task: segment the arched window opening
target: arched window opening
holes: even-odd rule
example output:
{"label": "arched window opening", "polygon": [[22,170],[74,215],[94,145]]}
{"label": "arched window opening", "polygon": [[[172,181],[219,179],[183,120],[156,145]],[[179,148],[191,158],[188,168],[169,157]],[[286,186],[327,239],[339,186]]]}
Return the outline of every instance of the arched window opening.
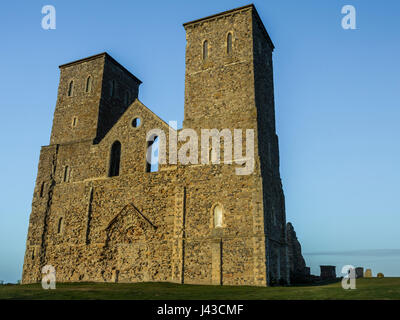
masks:
{"label": "arched window opening", "polygon": [[119,141],[115,141],[112,146],[111,151],[110,161],[109,172],[109,177],[119,176],[120,164],[121,148],[121,144]]}
{"label": "arched window opening", "polygon": [[70,81],[68,89],[68,96],[71,97],[73,93],[73,81]]}
{"label": "arched window opening", "polygon": [[31,258],[33,261],[35,257],[35,249],[32,249],[32,253]]}
{"label": "arched window opening", "polygon": [[62,233],[63,229],[63,218],[59,218],[58,224],[57,231],[58,234]]}
{"label": "arched window opening", "polygon": [[92,88],[92,78],[90,75],[87,79],[86,84],[86,93],[91,92]]}
{"label": "arched window opening", "polygon": [[77,123],[77,117],[73,117],[72,123],[72,127],[76,127]]}
{"label": "arched window opening", "polygon": [[65,166],[64,170],[64,174],[63,181],[65,182],[69,182],[70,178],[70,168],[69,166]]}
{"label": "arched window opening", "polygon": [[112,80],[110,83],[110,97],[114,97],[115,93],[115,89],[116,85],[115,80]]}
{"label": "arched window opening", "polygon": [[230,33],[228,33],[227,38],[227,54],[231,54],[232,50],[232,34]]}
{"label": "arched window opening", "polygon": [[223,210],[221,205],[217,204],[214,208],[213,212],[214,216],[214,228],[222,228],[223,226]]}
{"label": "arched window opening", "polygon": [[208,42],[206,39],[203,43],[203,60],[204,60],[208,58]]}
{"label": "arched window opening", "polygon": [[159,152],[159,140],[158,136],[154,136],[151,140],[147,142],[146,164],[146,172],[157,172],[159,168],[159,158],[158,160]]}

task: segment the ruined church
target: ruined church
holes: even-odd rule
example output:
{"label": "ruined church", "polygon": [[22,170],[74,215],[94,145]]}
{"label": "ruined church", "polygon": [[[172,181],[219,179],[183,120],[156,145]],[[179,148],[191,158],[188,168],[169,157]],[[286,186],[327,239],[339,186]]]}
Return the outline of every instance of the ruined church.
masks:
{"label": "ruined church", "polygon": [[[279,169],[279,153],[275,122],[272,54],[274,46],[254,6],[249,5],[183,24],[186,32],[186,60],[184,114],[183,128],[175,130],[156,115],[138,99],[141,81],[106,52],[61,65],[58,92],[49,145],[41,148],[24,259],[22,283],[41,282],[43,266],[51,265],[55,268],[57,282],[89,281],[112,282],[164,281],[189,284],[242,285],[266,286],[276,283],[289,283],[294,263],[288,242],[284,197]],[[146,154],[151,142],[145,136],[153,128],[163,128],[168,142],[170,135],[186,128],[198,130],[205,128],[254,130],[254,171],[247,175],[237,175],[233,165],[225,162],[202,164],[161,163],[155,168],[147,162]]]}

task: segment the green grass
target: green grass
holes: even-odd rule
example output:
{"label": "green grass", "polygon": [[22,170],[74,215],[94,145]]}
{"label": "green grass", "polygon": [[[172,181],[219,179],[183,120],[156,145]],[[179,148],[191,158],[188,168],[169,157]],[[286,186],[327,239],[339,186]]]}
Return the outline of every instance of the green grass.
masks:
{"label": "green grass", "polygon": [[325,285],[281,287],[222,286],[182,285],[170,283],[136,283],[126,284],[120,283],[116,284],[108,283],[58,283],[55,290],[43,290],[41,284],[21,285],[6,285],[0,286],[0,299],[107,299],[137,299],[141,300],[154,299],[164,300],[197,299],[208,299],[212,300],[223,299],[242,299],[246,300],[259,299],[267,300],[280,299],[305,299],[310,300],[319,299],[400,299],[400,278],[373,278],[369,279],[357,279],[356,290],[343,290],[340,282]]}

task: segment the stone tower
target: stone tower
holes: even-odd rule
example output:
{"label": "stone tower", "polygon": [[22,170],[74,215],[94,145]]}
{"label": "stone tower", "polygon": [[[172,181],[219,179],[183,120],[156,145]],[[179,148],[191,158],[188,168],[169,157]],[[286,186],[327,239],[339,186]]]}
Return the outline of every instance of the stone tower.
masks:
{"label": "stone tower", "polygon": [[87,140],[100,141],[108,131],[115,123],[126,109],[138,96],[138,89],[141,81],[133,75],[106,53],[102,53],[94,56],[69,63],[60,66],[60,78],[56,108],[54,114],[50,143],[55,144]]}
{"label": "stone tower", "polygon": [[[187,39],[186,54],[185,105],[183,130],[174,130],[138,100],[139,80],[106,53],[79,60],[60,66],[61,73],[50,143],[41,150],[28,233],[22,281],[26,283],[41,281],[41,267],[50,264],[55,268],[58,282],[83,281],[169,281],[181,283],[242,285],[266,285],[289,280],[284,197],[280,178],[278,140],[275,132],[272,57],[273,45],[254,6],[249,5],[184,24]],[[220,163],[161,164],[154,173],[146,162],[146,153],[150,143],[146,134],[155,128],[164,132],[166,141],[190,128],[196,130],[199,138],[201,129],[230,129],[252,130],[254,134],[254,170],[245,175],[236,174],[237,166],[221,157]],[[225,156],[225,143],[222,149]]]}
{"label": "stone tower", "polygon": [[[254,184],[249,187],[254,189],[252,201],[261,207],[253,212],[255,224],[254,229],[249,231],[248,236],[261,229],[265,237],[257,240],[264,242],[269,281],[276,282],[281,279],[288,280],[285,205],[279,170],[279,158],[278,139],[275,129],[275,117],[272,54],[274,46],[254,6],[250,5],[211,16],[184,24],[187,39],[186,54],[185,107],[184,127],[199,129],[203,128],[232,129],[255,129],[255,163]],[[232,175],[227,175],[225,179],[230,180]],[[260,202],[254,200],[259,196]],[[262,194],[258,195],[260,189]]]}

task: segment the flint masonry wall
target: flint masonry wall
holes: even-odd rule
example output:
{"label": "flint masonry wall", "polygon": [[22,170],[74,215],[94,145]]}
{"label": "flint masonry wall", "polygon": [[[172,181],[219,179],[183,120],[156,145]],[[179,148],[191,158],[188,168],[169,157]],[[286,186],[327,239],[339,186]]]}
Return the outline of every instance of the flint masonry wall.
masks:
{"label": "flint masonry wall", "polygon": [[[22,280],[26,283],[40,281],[42,265],[51,264],[56,268],[57,281],[172,281],[180,283],[247,285],[264,285],[288,279],[287,251],[284,200],[279,174],[278,141],[275,133],[271,58],[273,46],[254,7],[250,5],[183,25],[187,32],[184,128],[195,128],[200,138],[200,129],[255,129],[255,169],[251,175],[236,175],[234,164],[161,164],[158,172],[146,172],[146,133],[155,127],[164,130],[168,142],[171,129],[137,99],[140,81],[107,54],[101,54],[61,66],[60,82],[50,144],[41,150],[36,185],[33,199]],[[117,141],[121,144],[120,168],[118,176],[108,177],[112,144]],[[219,229],[214,226],[214,209],[217,205],[223,208],[223,225]],[[205,39],[208,43],[208,57],[203,59],[202,52]],[[227,34],[232,34],[232,51],[227,51]],[[86,84],[89,74],[93,80],[90,92],[86,92]],[[131,121],[140,117],[140,126],[134,128]],[[68,95],[71,78],[75,82],[72,94]]]}

